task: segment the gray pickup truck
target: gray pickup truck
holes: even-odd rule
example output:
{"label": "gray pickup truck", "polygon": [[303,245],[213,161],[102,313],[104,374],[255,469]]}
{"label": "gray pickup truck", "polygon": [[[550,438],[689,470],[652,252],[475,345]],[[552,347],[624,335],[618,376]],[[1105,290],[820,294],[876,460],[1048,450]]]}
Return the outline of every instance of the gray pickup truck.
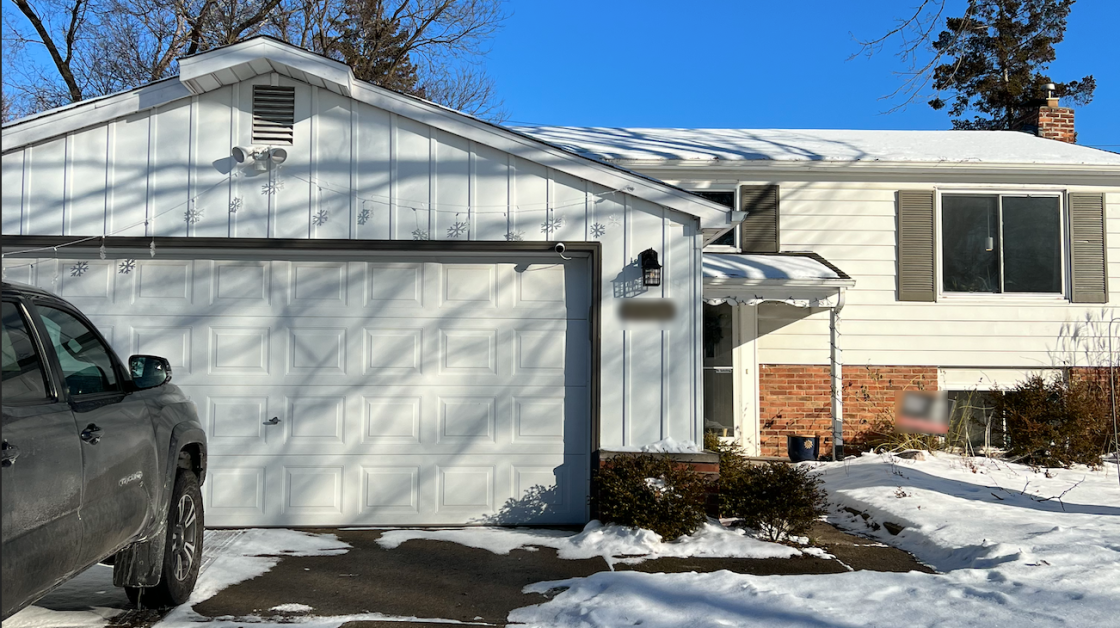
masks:
{"label": "gray pickup truck", "polygon": [[2,532],[2,618],[7,618],[78,573],[99,562],[114,564],[114,585],[124,587],[133,604],[155,609],[185,602],[193,589],[201,560],[204,520],[200,487],[206,476],[206,439],[194,405],[171,380],[171,368],[164,358],[136,354],[123,364],[95,327],[71,304],[43,290],[6,281],[2,285]]}

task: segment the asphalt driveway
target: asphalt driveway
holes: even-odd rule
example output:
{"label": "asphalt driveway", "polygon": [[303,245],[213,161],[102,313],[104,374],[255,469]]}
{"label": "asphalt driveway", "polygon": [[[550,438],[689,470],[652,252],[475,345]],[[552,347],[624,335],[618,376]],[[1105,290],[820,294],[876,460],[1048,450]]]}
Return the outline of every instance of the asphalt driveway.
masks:
{"label": "asphalt driveway", "polygon": [[[232,620],[245,617],[247,626],[263,617],[274,621],[306,615],[325,617],[377,613],[394,621],[351,621],[341,625],[347,628],[443,626],[447,623],[399,620],[404,617],[449,620],[479,625],[504,625],[510,610],[544,602],[545,595],[521,593],[526,584],[587,576],[610,568],[603,559],[563,560],[551,548],[516,549],[505,555],[444,541],[410,540],[391,550],[376,543],[383,530],[307,530],[333,534],[352,548],[338,555],[284,556],[272,569],[258,577],[229,586],[193,608],[202,618]],[[632,565],[617,564],[614,569],[650,572],[709,572],[722,570],[759,575],[840,573],[849,570],[932,571],[904,552],[839,531],[821,522],[812,534],[820,546],[835,558],[805,557],[763,559],[663,558]],[[123,593],[111,587],[111,569],[99,566],[83,576],[84,585],[57,591],[35,605],[52,610],[76,610],[93,606],[128,609]],[[142,628],[153,625],[160,617],[154,612],[130,610],[116,617],[110,625]],[[222,552],[218,542],[204,567]],[[283,604],[296,611],[275,610]]]}

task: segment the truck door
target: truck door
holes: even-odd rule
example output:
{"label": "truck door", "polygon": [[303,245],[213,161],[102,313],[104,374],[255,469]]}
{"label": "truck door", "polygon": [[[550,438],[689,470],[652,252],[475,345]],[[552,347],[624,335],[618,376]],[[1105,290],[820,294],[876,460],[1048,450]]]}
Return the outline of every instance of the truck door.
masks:
{"label": "truck door", "polygon": [[82,455],[78,431],[71,409],[46,376],[42,351],[29,331],[30,327],[21,306],[12,300],[2,302],[2,470],[2,593],[4,618],[18,609],[26,600],[36,598],[61,579],[79,568],[82,534],[79,512],[82,486]]}
{"label": "truck door", "polygon": [[81,512],[85,533],[83,562],[90,564],[117,550],[136,535],[154,513],[151,495],[162,479],[156,470],[155,439],[146,404],[125,391],[122,370],[107,345],[93,327],[76,314],[55,303],[36,301],[35,306],[44,332],[44,341],[53,346],[63,384],[67,388],[81,443],[84,485]]}

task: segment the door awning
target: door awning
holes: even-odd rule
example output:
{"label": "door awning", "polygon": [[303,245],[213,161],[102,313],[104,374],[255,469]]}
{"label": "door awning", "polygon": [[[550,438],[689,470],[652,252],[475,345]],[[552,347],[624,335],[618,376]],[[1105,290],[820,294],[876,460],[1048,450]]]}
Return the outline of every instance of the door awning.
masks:
{"label": "door awning", "polygon": [[788,252],[768,254],[735,254],[703,253],[703,301],[710,304],[756,305],[763,302],[781,302],[800,307],[842,307],[842,292],[855,285],[855,280],[817,254],[808,252]]}

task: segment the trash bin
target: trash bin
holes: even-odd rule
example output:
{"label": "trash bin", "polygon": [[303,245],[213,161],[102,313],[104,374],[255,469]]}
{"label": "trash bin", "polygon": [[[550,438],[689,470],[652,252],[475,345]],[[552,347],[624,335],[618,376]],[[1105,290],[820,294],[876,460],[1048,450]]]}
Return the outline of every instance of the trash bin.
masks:
{"label": "trash bin", "polygon": [[813,461],[817,460],[819,449],[820,436],[787,436],[787,449],[789,458],[792,462]]}

